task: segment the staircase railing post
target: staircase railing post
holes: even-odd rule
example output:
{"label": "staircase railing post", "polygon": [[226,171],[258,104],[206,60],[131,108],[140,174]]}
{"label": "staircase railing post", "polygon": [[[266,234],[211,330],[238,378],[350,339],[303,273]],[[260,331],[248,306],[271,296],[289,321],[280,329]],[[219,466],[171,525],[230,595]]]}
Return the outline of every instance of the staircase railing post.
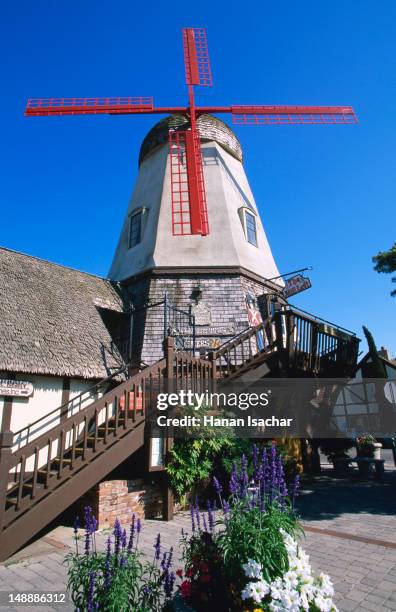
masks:
{"label": "staircase railing post", "polygon": [[[166,361],[165,374],[165,386],[164,391],[168,393],[172,393],[174,385],[174,358],[175,352],[174,339],[170,336],[166,336],[164,340],[164,356]],[[172,490],[169,485],[169,478],[166,470],[165,469],[162,479],[162,492],[163,506],[162,515],[164,520],[168,521],[173,519],[174,496]],[[167,455],[173,444],[172,428],[170,427],[165,429],[165,438],[164,443],[166,454]]]}
{"label": "staircase railing post", "polygon": [[283,312],[279,310],[274,313],[275,333],[275,341],[277,349],[278,355],[279,364],[282,370],[288,371],[288,355],[284,343],[282,323],[282,316],[285,316],[287,323],[287,311]]}
{"label": "staircase railing post", "polygon": [[286,318],[286,335],[287,333],[286,341],[287,351],[289,366],[294,363],[295,353],[295,341],[294,337],[295,323],[295,318],[293,312],[289,311]]}
{"label": "staircase railing post", "polygon": [[[8,486],[10,465],[11,465],[12,448],[14,435],[12,431],[5,431],[0,433],[0,535],[3,525],[6,502],[6,495]],[[1,542],[1,535],[0,540]]]}
{"label": "staircase railing post", "polygon": [[316,371],[314,372],[319,372],[320,369],[318,351],[318,337],[319,331],[317,322],[312,322],[311,341],[311,345],[310,349],[311,355],[310,359],[311,361],[311,369]]}
{"label": "staircase railing post", "polygon": [[174,340],[172,336],[167,336],[164,340],[164,354],[166,361],[166,377],[169,382],[169,379],[173,378],[173,374],[174,352],[175,352],[174,347]]}

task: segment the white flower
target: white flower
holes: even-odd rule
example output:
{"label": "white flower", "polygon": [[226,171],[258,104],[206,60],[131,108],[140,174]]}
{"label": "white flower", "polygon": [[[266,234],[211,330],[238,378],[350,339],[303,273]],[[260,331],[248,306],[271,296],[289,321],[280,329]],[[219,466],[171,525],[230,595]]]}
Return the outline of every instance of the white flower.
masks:
{"label": "white flower", "polygon": [[297,588],[299,581],[297,573],[294,571],[290,570],[284,574],[283,579],[285,586],[288,590],[295,589]]}
{"label": "white flower", "polygon": [[242,567],[245,573],[246,577],[251,578],[256,578],[260,579],[261,575],[262,565],[251,559],[250,560],[249,558],[247,563],[242,565]]}
{"label": "white flower", "polygon": [[268,584],[262,577],[262,566],[254,560],[249,559],[247,563],[242,566],[245,573],[249,578],[255,578],[256,582],[249,582],[242,592],[242,599],[251,599],[257,603],[261,603],[266,598],[266,605],[271,612],[309,612],[313,605],[319,612],[338,612],[332,601],[334,590],[330,577],[322,572],[316,579],[313,575],[309,561],[309,557],[293,538],[284,530],[280,530],[287,550],[289,570]]}
{"label": "white flower", "polygon": [[301,597],[302,597],[306,598],[308,602],[311,602],[314,598],[316,594],[317,590],[313,585],[314,584],[303,584],[300,589]]}
{"label": "white flower", "polygon": [[269,585],[263,580],[256,582],[252,582],[248,583],[243,591],[242,590],[241,596],[243,600],[249,599],[253,599],[256,603],[260,603],[263,598],[268,594],[269,590]]}
{"label": "white flower", "polygon": [[327,574],[321,573],[320,573],[317,580],[320,587],[321,592],[325,595],[332,597],[334,596],[334,588],[332,582],[330,578]]}
{"label": "white flower", "polygon": [[333,605],[332,600],[329,598],[322,597],[322,595],[318,594],[315,598],[314,602],[318,609],[322,612],[330,612],[335,609]]}
{"label": "white flower", "polygon": [[300,612],[300,597],[299,593],[295,590],[285,590],[282,595],[281,601],[285,608],[291,612]]}
{"label": "white flower", "polygon": [[282,590],[283,586],[281,577],[276,579],[270,585],[270,589],[271,597],[274,599],[281,599]]}

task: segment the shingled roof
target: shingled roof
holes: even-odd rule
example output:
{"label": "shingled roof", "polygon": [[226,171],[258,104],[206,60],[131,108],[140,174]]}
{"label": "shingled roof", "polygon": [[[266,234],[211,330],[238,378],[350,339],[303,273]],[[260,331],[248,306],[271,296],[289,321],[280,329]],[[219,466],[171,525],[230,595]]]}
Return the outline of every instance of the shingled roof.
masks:
{"label": "shingled roof", "polygon": [[121,363],[112,350],[110,334],[101,317],[101,310],[123,312],[123,301],[116,284],[108,280],[4,248],[0,248],[0,370],[25,373],[32,373],[89,378],[104,378]]}

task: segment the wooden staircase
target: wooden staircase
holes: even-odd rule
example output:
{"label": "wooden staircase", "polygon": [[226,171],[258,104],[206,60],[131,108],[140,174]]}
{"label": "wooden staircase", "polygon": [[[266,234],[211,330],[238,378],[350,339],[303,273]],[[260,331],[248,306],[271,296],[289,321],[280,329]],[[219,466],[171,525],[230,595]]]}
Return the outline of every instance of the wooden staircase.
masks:
{"label": "wooden staircase", "polygon": [[242,379],[248,375],[250,381],[257,380],[266,375],[274,377],[285,376],[292,378],[306,376],[310,377],[337,378],[351,376],[354,372],[358,354],[359,339],[352,333],[297,309],[289,307],[277,312],[263,323],[253,328],[249,328],[233,338],[213,353],[212,359],[219,379]]}
{"label": "wooden staircase", "polygon": [[[350,376],[356,364],[359,340],[352,334],[294,309],[287,309],[276,313],[264,323],[254,328],[249,328],[206,356],[199,358],[184,352],[174,351],[173,338],[166,338],[164,345],[165,358],[122,382],[117,382],[114,388],[97,397],[99,388],[89,404],[81,401],[77,410],[65,410],[61,407],[36,421],[32,432],[28,426],[29,436],[23,439],[21,432],[0,432],[0,561],[9,557],[93,486],[145,444],[145,419],[155,407],[157,393],[169,390],[169,380],[173,389],[206,389],[212,381],[249,378],[257,380],[263,376],[263,366],[273,376],[314,376],[333,377]],[[48,417],[52,419],[53,425],[48,427]]]}
{"label": "wooden staircase", "polygon": [[0,560],[4,560],[17,550],[65,509],[144,444],[145,417],[153,402],[153,389],[162,388],[166,373],[166,360],[164,359],[126,380],[76,413],[59,420],[58,424],[15,450],[15,444],[19,433],[5,432],[0,435]]}

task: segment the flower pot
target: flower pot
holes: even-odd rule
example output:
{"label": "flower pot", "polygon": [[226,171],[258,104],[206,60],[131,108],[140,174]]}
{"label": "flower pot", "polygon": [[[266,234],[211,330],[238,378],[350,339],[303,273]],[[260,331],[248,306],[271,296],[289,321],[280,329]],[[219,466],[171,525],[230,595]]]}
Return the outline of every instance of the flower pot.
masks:
{"label": "flower pot", "polygon": [[380,460],[381,458],[381,452],[382,444],[377,442],[373,444],[373,458],[377,460]]}
{"label": "flower pot", "polygon": [[372,458],[377,460],[381,459],[381,452],[382,444],[377,442],[363,445],[357,448],[357,458]]}

